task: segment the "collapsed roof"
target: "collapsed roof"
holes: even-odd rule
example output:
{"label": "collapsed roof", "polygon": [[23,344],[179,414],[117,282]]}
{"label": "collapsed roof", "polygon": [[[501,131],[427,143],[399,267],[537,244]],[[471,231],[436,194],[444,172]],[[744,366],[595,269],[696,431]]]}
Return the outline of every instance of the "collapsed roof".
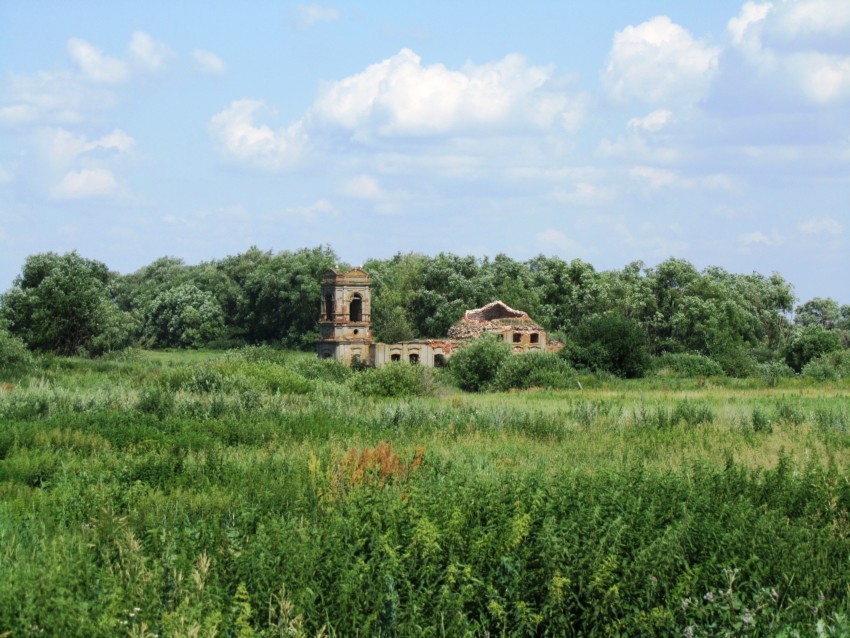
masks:
{"label": "collapsed roof", "polygon": [[494,301],[478,309],[466,310],[462,319],[451,327],[448,331],[448,337],[454,339],[479,338],[484,332],[503,332],[510,329],[523,332],[544,331],[542,327],[532,320],[526,312],[513,309],[501,301]]}

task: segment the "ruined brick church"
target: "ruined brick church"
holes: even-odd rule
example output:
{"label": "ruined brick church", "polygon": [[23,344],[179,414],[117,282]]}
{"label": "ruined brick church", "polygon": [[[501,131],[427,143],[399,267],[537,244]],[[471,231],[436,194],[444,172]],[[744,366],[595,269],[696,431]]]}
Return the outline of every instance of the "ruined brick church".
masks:
{"label": "ruined brick church", "polygon": [[321,281],[320,337],[317,341],[317,353],[320,358],[333,358],[349,365],[356,360],[378,367],[392,361],[403,361],[433,367],[444,366],[454,352],[467,341],[489,333],[510,344],[517,353],[538,350],[555,349],[562,344],[548,341],[546,330],[532,320],[526,312],[512,309],[499,300],[480,308],[466,311],[461,319],[450,328],[446,339],[422,339],[390,344],[378,343],[372,340],[371,311],[371,284],[368,273],[358,267],[344,272],[333,269],[326,270]]}

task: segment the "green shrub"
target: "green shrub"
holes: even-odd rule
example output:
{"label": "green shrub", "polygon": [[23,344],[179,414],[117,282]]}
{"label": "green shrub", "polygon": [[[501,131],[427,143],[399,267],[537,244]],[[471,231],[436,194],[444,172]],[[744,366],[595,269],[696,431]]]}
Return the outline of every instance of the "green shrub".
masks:
{"label": "green shrub", "polygon": [[844,350],[840,351],[835,351],[824,354],[812,360],[803,367],[802,372],[802,376],[818,381],[837,381],[841,379],[850,377],[850,350]]}
{"label": "green shrub", "polygon": [[781,378],[789,378],[795,376],[795,372],[786,363],[779,361],[758,364],[758,369],[759,375],[763,382],[769,387],[775,387]]}
{"label": "green shrub", "polygon": [[560,388],[575,387],[576,377],[575,371],[564,359],[553,353],[541,352],[530,352],[522,355],[512,356],[505,359],[499,368],[492,385],[496,389],[502,391],[513,389],[524,389],[534,387],[555,389]]}
{"label": "green shrub", "polygon": [[808,325],[795,329],[784,351],[786,363],[797,372],[801,372],[808,363],[824,354],[841,350],[841,341],[837,332],[828,330],[818,325]]}
{"label": "green shrub", "polygon": [[294,369],[303,376],[308,379],[340,383],[345,382],[353,373],[352,368],[335,359],[319,359],[316,355],[302,358],[294,365]]}
{"label": "green shrub", "polygon": [[263,344],[264,345],[249,345],[238,348],[232,349],[224,353],[224,358],[230,360],[236,359],[251,362],[269,362],[281,364],[285,363],[291,356],[291,352]]}
{"label": "green shrub", "polygon": [[474,392],[481,391],[487,388],[495,379],[500,367],[507,358],[513,356],[509,345],[499,340],[494,335],[486,334],[480,338],[472,341],[463,347],[450,358],[450,368],[452,375],[462,390]]}
{"label": "green shrub", "polygon": [[653,360],[653,367],[657,374],[680,377],[717,376],[723,376],[724,372],[720,364],[705,355],[692,353],[664,353]]}
{"label": "green shrub", "polygon": [[768,433],[772,432],[772,424],[768,414],[757,406],[753,408],[751,415],[751,422],[753,431]]}
{"label": "green shrub", "polygon": [[599,372],[608,372],[619,377],[630,378],[642,377],[649,367],[651,361],[647,349],[647,341],[645,331],[639,323],[620,314],[619,313],[585,316],[570,334],[570,339],[561,353],[573,366]]}
{"label": "green shrub", "polygon": [[0,369],[4,372],[10,372],[14,370],[24,370],[30,368],[34,362],[31,354],[22,340],[18,337],[9,334],[6,330],[0,329]]}
{"label": "green shrub", "polygon": [[352,389],[365,396],[374,397],[405,397],[423,395],[432,393],[435,385],[432,371],[422,366],[409,364],[401,362],[393,362],[379,368],[370,368],[352,375],[350,382]]}
{"label": "green shrub", "polygon": [[248,390],[258,390],[275,393],[288,394],[307,394],[315,388],[312,382],[288,366],[264,361],[249,362],[235,358],[230,358],[171,369],[164,371],[160,378],[160,383],[174,391],[179,390],[201,393],[221,392],[242,392]]}
{"label": "green shrub", "polygon": [[136,405],[136,409],[144,413],[151,414],[162,420],[173,411],[175,403],[174,393],[169,389],[158,385],[153,385],[143,389],[140,394]]}
{"label": "green shrub", "polygon": [[755,377],[758,373],[758,367],[756,361],[749,356],[749,351],[743,347],[739,348],[733,348],[720,353],[715,354],[713,358],[717,361],[727,376],[735,378],[742,378]]}

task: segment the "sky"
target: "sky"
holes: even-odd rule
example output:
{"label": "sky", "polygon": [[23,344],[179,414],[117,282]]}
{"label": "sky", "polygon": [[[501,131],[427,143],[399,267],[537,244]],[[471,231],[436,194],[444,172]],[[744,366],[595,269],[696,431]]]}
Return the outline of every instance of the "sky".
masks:
{"label": "sky", "polygon": [[653,267],[670,256],[739,273],[779,273],[793,285],[800,302],[819,296],[850,304],[850,2],[846,0],[776,0],[769,2],[614,0],[595,2],[360,2],[88,1],[0,0],[0,291],[9,289],[28,255],[48,251],[78,253],[127,274],[167,254],[193,264],[241,253],[253,246],[276,252],[328,244],[349,265],[409,252],[511,257],[522,261],[540,254],[587,261],[598,270],[619,269],[636,260]]}

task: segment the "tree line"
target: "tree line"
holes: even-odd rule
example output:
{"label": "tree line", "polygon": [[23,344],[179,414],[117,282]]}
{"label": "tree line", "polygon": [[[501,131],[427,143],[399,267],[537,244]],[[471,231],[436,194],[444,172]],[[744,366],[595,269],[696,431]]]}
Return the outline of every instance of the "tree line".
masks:
{"label": "tree line", "polygon": [[[670,258],[653,267],[636,261],[619,270],[598,271],[588,262],[541,255],[522,262],[501,254],[492,259],[441,253],[433,257],[409,252],[386,259],[372,259],[363,264],[373,281],[372,316],[375,339],[386,342],[443,336],[465,311],[497,299],[525,311],[566,344],[565,355],[582,367],[607,370],[623,376],[640,376],[647,357],[698,355],[718,364],[727,375],[747,376],[760,364],[779,362],[799,372],[812,358],[849,347],[850,307],[828,298],[815,298],[796,306],[793,286],[778,274],[735,274],[715,266],[699,270],[686,260]],[[331,267],[347,268],[328,245],[276,253],[252,247],[244,253],[194,265],[166,256],[126,276],[110,271],[105,264],[76,254],[41,253],[28,257],[11,289],[0,297],[0,333],[5,344],[15,339],[33,351],[95,356],[132,345],[154,348],[230,347],[264,343],[302,349],[311,348],[316,338],[321,274]]]}

